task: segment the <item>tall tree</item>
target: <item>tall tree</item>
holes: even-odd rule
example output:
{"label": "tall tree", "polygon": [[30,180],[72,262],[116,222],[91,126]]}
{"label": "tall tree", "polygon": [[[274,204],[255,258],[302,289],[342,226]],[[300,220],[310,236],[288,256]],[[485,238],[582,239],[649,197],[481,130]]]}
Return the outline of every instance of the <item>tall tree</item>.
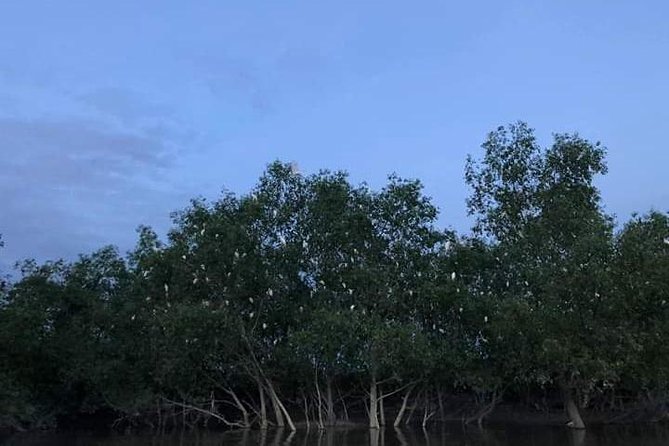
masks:
{"label": "tall tree", "polygon": [[468,202],[471,213],[477,215],[477,230],[495,243],[500,263],[498,275],[505,280],[507,298],[525,300],[535,315],[536,324],[532,332],[538,334],[541,347],[535,355],[540,372],[561,386],[565,397],[565,405],[573,427],[584,427],[579,409],[596,383],[606,379],[615,380],[616,372],[612,363],[604,360],[598,346],[612,335],[607,329],[606,321],[596,319],[607,282],[606,266],[611,254],[612,240],[612,220],[602,212],[599,193],[593,182],[597,175],[606,173],[603,148],[576,135],[555,135],[552,146],[542,150],[536,142],[533,131],[524,124],[520,123],[492,132],[483,146],[485,153],[481,164],[469,159],[465,177],[474,192]]}

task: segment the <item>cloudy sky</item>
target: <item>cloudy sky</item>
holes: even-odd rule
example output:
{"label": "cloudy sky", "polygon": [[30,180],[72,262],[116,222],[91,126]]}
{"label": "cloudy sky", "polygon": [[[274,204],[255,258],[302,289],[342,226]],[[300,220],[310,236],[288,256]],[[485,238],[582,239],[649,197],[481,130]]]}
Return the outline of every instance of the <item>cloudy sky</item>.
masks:
{"label": "cloudy sky", "polygon": [[461,230],[468,228],[462,172],[466,153],[477,153],[485,134],[498,125],[521,119],[533,126],[546,144],[552,132],[574,131],[608,146],[610,174],[600,182],[608,210],[624,220],[634,211],[669,210],[669,148],[666,141],[669,102],[669,5],[663,1],[528,1],[410,2],[176,1],[62,1],[0,0],[0,230],[6,245],[0,252],[0,271],[22,258],[69,258],[112,242],[124,251],[132,247],[138,224],[149,224],[164,232],[169,225],[169,213],[186,205],[190,196],[216,197],[223,187],[242,193],[249,189],[269,161],[295,161],[305,173],[324,168],[349,170],[353,179],[380,186],[388,173],[421,178],[442,212],[442,224]]}

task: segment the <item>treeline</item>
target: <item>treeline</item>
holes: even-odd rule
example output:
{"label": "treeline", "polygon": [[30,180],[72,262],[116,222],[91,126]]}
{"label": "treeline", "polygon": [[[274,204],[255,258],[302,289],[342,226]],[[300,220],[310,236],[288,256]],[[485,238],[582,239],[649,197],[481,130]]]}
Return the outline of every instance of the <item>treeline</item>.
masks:
{"label": "treeline", "polygon": [[[540,148],[531,129],[521,122],[489,133],[481,160],[468,159],[464,178],[472,191],[466,205],[477,222],[470,235],[437,228],[438,211],[418,182],[391,176],[382,190],[351,184],[345,173],[327,171],[303,176],[287,164],[272,163],[248,196],[225,194],[214,203],[199,199],[173,216],[174,224],[164,242],[149,227],[141,227],[136,248],[125,257],[109,246],[72,262],[21,263],[21,279],[4,285],[0,295],[0,424],[17,428],[50,426],[88,416],[101,417],[119,426],[208,426],[251,428],[305,425],[322,428],[363,418],[370,428],[408,422],[424,424],[451,416],[470,422],[485,419],[500,401],[511,400],[539,407],[548,395],[561,396],[572,426],[583,427],[582,413],[614,412],[619,420],[634,419],[641,413],[662,414],[669,399],[669,216],[658,211],[634,218],[618,230],[603,209],[593,180],[606,172],[604,148],[572,134],[556,135],[551,147]],[[472,400],[458,412],[448,402]]]}

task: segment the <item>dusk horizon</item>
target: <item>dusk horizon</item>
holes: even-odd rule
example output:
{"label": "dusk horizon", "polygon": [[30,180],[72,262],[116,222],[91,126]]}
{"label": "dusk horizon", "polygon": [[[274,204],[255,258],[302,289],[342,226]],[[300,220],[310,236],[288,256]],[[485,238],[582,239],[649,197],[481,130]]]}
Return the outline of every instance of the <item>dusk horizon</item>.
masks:
{"label": "dusk horizon", "polygon": [[528,5],[524,2],[485,2],[449,7],[434,1],[415,9],[396,3],[328,7],[298,2],[289,7],[251,3],[241,7],[205,1],[197,7],[171,2],[95,6],[86,3],[52,4],[28,1],[4,3],[0,20],[0,145],[5,160],[0,177],[0,194],[4,199],[0,228],[5,247],[0,250],[0,269],[5,270],[20,258],[67,259],[111,243],[124,252],[134,246],[136,226],[151,225],[163,234],[169,225],[169,214],[186,206],[192,197],[215,198],[223,187],[243,195],[272,160],[295,161],[306,174],[324,169],[349,171],[353,183],[364,181],[379,187],[390,173],[421,180],[441,212],[440,223],[466,233],[472,221],[466,216],[463,170],[467,154],[477,155],[488,132],[519,119],[536,129],[541,145],[549,145],[551,133],[575,132],[608,148],[609,174],[599,181],[606,210],[623,222],[633,213],[669,207],[669,186],[665,174],[669,161],[669,151],[664,146],[663,125],[669,118],[669,64],[664,57],[669,38],[665,20],[669,9],[663,1],[638,5],[602,2],[568,2],[557,5]]}

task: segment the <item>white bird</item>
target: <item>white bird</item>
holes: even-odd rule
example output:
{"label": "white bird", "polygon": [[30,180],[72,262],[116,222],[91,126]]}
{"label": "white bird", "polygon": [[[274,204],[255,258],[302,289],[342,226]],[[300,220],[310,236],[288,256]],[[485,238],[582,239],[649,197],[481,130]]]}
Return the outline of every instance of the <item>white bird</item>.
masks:
{"label": "white bird", "polygon": [[463,308],[461,306],[459,309],[460,314],[461,313],[463,312]]}
{"label": "white bird", "polygon": [[204,235],[205,233],[205,229],[204,228],[200,231],[200,235]]}
{"label": "white bird", "polygon": [[488,322],[488,318],[486,315],[484,318],[484,323],[487,323]]}
{"label": "white bird", "polygon": [[132,321],[136,320],[135,319],[135,315],[133,314],[130,319]]}
{"label": "white bird", "polygon": [[254,312],[252,312],[249,314],[249,318],[253,318],[254,316]]}
{"label": "white bird", "polygon": [[186,255],[182,255],[182,259],[185,260],[186,260]]}
{"label": "white bird", "polygon": [[270,287],[270,289],[268,289],[267,293],[271,298],[273,295],[273,291]]}
{"label": "white bird", "polygon": [[254,301],[252,297],[249,297],[249,302],[251,303],[255,302]]}
{"label": "white bird", "polygon": [[266,329],[267,328],[267,324],[265,323],[263,323],[262,326],[263,329]]}
{"label": "white bird", "polygon": [[196,277],[194,277],[192,282],[193,284],[197,284],[198,280],[198,278]]}
{"label": "white bird", "polygon": [[355,309],[355,305],[351,305],[350,308],[351,312],[352,311]]}

